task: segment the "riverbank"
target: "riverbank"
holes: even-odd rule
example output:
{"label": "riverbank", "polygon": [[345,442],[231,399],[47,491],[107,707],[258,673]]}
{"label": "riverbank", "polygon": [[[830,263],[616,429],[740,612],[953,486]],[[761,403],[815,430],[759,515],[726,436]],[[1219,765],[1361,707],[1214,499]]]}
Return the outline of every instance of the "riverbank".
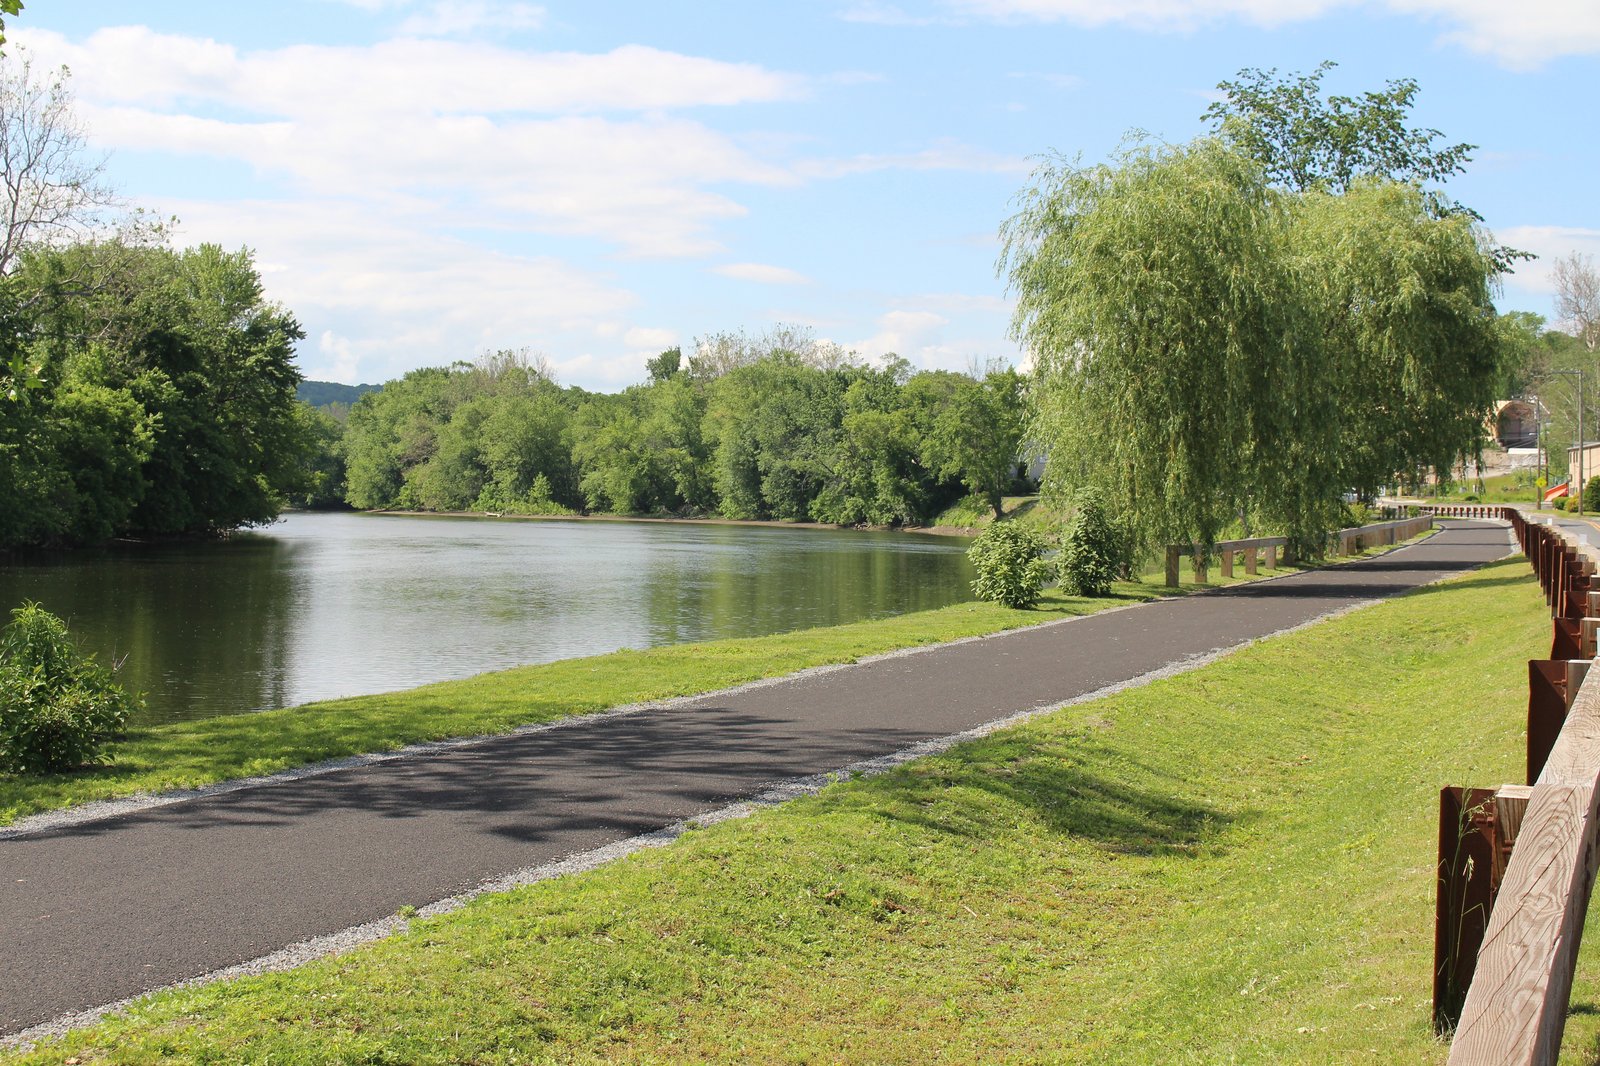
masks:
{"label": "riverbank", "polygon": [[[864,657],[1002,631],[1159,598],[1253,580],[1241,572],[1233,580],[1215,576],[1209,587],[1188,583],[1176,591],[1165,587],[1160,574],[1152,570],[1135,582],[1118,582],[1108,598],[1090,599],[1050,589],[1035,610],[1018,611],[979,601],[865,622],[767,636],[632,650],[505,670],[388,693],[311,703],[291,708],[136,728],[110,750],[113,763],[66,774],[0,777],[0,827],[31,814],[94,802],[205,786],[453,738],[497,734],[566,717],[710,692],[814,667],[851,662]],[[1297,568],[1261,572],[1263,580]]]}
{"label": "riverbank", "polygon": [[[1429,1030],[1433,853],[1438,785],[1510,780],[1519,767],[1526,656],[1546,637],[1547,611],[1520,558],[1245,650],[1193,673],[1064,710],[876,777],[831,786],[813,798],[699,831],[590,873],[484,898],[451,915],[412,922],[405,933],[289,973],[157,995],[120,1017],[15,1061],[565,1062],[570,1061],[1177,1061],[1442,1063],[1448,1049]],[[1568,1048],[1591,1046],[1596,1029],[1589,951],[1582,961]]]}
{"label": "riverbank", "polygon": [[970,537],[976,535],[976,531],[958,527],[884,526],[860,525],[846,526],[808,521],[733,519],[717,516],[660,516],[601,514],[525,514],[467,511],[369,510],[356,513],[380,516],[432,517],[551,522],[616,523],[636,523],[723,526],[833,531],[925,533],[935,535]]}

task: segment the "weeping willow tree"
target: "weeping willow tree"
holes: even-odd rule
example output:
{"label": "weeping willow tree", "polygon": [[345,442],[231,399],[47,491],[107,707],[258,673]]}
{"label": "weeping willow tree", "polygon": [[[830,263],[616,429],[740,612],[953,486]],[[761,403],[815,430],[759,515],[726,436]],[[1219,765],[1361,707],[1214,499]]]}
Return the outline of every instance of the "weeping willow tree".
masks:
{"label": "weeping willow tree", "polygon": [[1002,232],[1002,265],[1018,298],[1013,333],[1033,353],[1038,377],[1035,437],[1048,449],[1047,491],[1060,497],[1090,486],[1111,502],[1143,545],[1193,540],[1208,548],[1239,515],[1281,523],[1308,540],[1327,525],[1338,498],[1328,361],[1322,358],[1318,321],[1304,299],[1291,239],[1294,213],[1257,164],[1212,138],[1184,146],[1135,146],[1106,164],[1085,167],[1055,158],[1040,168]]}
{"label": "weeping willow tree", "polygon": [[1342,483],[1368,496],[1400,476],[1411,480],[1428,469],[1447,475],[1463,458],[1476,458],[1499,382],[1504,343],[1491,298],[1497,267],[1494,247],[1466,213],[1439,216],[1422,190],[1411,184],[1366,180],[1337,195],[1314,190],[1298,200],[1291,240],[1316,313],[1336,392]]}
{"label": "weeping willow tree", "polygon": [[1035,436],[1048,450],[1046,490],[1057,497],[1091,486],[1112,502],[1142,546],[1193,541],[1207,551],[1235,519],[1284,532],[1305,552],[1318,552],[1341,515],[1344,491],[1370,490],[1419,465],[1443,470],[1476,448],[1498,371],[1489,287],[1496,266],[1468,217],[1438,217],[1416,186],[1372,179],[1339,192],[1289,190],[1270,184],[1264,167],[1220,138],[1182,146],[1134,146],[1106,164],[1085,167],[1055,158],[1040,168],[1002,232],[1002,266],[1018,299],[1012,332],[1033,354],[1038,373]]}

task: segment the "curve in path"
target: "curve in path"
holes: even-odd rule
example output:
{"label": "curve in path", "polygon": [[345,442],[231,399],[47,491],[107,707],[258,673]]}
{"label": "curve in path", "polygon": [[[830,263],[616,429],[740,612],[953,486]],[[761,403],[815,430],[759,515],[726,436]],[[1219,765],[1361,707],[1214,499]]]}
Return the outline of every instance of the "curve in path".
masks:
{"label": "curve in path", "polygon": [[512,871],[601,847],[761,792],[775,782],[825,772],[1136,678],[1170,664],[1243,644],[1365,601],[1391,596],[1504,556],[1511,548],[1505,527],[1463,521],[1422,542],[1370,560],[953,644],[687,701],[641,714],[573,721],[562,728],[484,740],[454,749],[257,786],[0,840],[0,1035],[261,957],[285,947],[449,897]]}

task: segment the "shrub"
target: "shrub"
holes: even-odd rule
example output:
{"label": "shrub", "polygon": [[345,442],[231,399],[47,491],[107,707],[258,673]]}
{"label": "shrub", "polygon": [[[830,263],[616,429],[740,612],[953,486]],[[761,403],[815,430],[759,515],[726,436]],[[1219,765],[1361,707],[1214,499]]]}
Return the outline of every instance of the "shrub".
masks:
{"label": "shrub", "polygon": [[1077,496],[1075,514],[1067,529],[1059,561],[1059,567],[1063,588],[1086,597],[1108,595],[1112,581],[1129,569],[1127,538],[1108,515],[1098,495],[1086,490]]}
{"label": "shrub", "polygon": [[1044,585],[1051,575],[1051,567],[1042,558],[1046,543],[1038,533],[1009,522],[991,524],[974,542],[967,553],[978,574],[971,587],[980,599],[996,602],[1011,608],[1029,608],[1037,603]]}
{"label": "shrub", "polygon": [[1589,478],[1583,489],[1582,499],[1584,510],[1600,511],[1600,476]]}
{"label": "shrub", "polygon": [[138,701],[113,682],[111,673],[77,650],[63,621],[31,601],[12,611],[12,620],[0,633],[0,772],[17,773],[57,772],[102,759],[101,745],[121,732]]}

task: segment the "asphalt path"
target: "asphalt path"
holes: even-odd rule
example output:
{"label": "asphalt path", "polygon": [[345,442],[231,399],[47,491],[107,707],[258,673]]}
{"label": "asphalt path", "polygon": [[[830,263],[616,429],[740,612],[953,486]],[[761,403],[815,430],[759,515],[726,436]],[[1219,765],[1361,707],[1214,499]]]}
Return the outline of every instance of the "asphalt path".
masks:
{"label": "asphalt path", "polygon": [[647,710],[306,777],[0,839],[0,1035],[270,954],[282,948],[459,894],[500,876],[661,828],[797,777],[823,773],[1027,710],[1058,704],[1187,659],[1227,649],[1367,600],[1390,596],[1504,556],[1511,550],[1505,527],[1460,521],[1430,539],[1375,559],[906,654]]}

